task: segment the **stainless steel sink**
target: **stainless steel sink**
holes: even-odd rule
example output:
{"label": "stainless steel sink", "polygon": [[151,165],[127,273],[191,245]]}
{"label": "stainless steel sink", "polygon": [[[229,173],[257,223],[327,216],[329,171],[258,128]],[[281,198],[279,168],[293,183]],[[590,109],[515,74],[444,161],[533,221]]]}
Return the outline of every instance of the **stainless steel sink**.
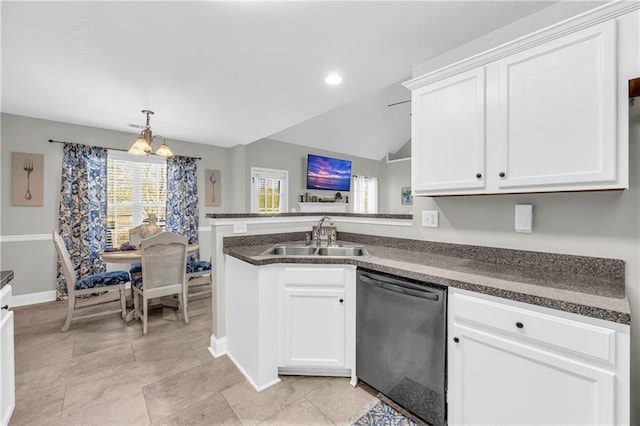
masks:
{"label": "stainless steel sink", "polygon": [[292,256],[305,256],[314,255],[317,249],[316,247],[312,246],[296,246],[278,245],[273,247],[262,253],[262,255],[269,255]]}
{"label": "stainless steel sink", "polygon": [[335,247],[322,247],[318,248],[317,255],[322,256],[363,256],[367,254],[366,250],[362,247],[355,246],[341,247],[337,246]]}
{"label": "stainless steel sink", "polygon": [[334,256],[338,257],[355,256],[364,256],[368,254],[364,248],[359,246],[337,246],[325,247],[290,245],[276,245],[261,253],[261,255],[294,256]]}

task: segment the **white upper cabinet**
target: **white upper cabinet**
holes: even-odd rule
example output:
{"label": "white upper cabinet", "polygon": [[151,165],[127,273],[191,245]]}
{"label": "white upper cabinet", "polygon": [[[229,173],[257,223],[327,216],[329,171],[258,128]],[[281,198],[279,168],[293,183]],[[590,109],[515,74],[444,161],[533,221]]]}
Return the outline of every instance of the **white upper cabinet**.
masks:
{"label": "white upper cabinet", "polygon": [[419,196],[626,189],[628,185],[628,100],[626,94],[628,79],[638,74],[638,6],[626,3],[604,6],[592,12],[506,44],[407,82],[405,86],[412,90],[412,176],[413,194]]}
{"label": "white upper cabinet", "polygon": [[469,189],[484,188],[485,144],[485,69],[481,67],[418,89],[412,92],[413,141],[422,141],[412,146],[413,192],[422,191],[457,189],[462,190]]}
{"label": "white upper cabinet", "polygon": [[509,56],[496,62],[499,78],[499,99],[496,140],[499,144],[500,161],[498,188],[503,189],[571,189],[572,185],[581,188],[602,185],[616,185],[617,170],[616,147],[616,56],[615,21],[608,21]]}

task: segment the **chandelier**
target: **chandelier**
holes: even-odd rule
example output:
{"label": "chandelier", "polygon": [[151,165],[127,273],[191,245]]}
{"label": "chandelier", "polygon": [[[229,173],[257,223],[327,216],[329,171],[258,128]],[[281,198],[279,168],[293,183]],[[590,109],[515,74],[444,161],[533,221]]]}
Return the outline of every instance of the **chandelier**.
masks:
{"label": "chandelier", "polygon": [[142,110],[142,114],[146,114],[146,125],[132,146],[128,151],[128,153],[136,155],[148,155],[152,152],[152,148],[155,138],[162,139],[162,142],[155,142],[160,145],[155,152],[156,155],[167,157],[172,157],[173,154],[162,136],[153,136],[150,126],[150,116],[155,114],[150,110]]}

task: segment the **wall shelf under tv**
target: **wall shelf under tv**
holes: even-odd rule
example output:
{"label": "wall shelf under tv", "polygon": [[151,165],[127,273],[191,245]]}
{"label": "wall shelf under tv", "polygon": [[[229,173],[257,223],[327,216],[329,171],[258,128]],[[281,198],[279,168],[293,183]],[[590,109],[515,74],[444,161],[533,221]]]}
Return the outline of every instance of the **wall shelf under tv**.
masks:
{"label": "wall shelf under tv", "polygon": [[339,213],[346,213],[349,204],[344,202],[299,202],[298,204],[300,212],[316,212]]}

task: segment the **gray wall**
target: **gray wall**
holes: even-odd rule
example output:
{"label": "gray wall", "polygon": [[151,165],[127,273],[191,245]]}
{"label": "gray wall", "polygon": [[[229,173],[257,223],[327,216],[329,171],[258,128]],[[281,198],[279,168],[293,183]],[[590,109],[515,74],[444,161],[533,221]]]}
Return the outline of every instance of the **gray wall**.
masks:
{"label": "gray wall", "polygon": [[411,188],[411,163],[410,159],[406,160],[398,160],[387,163],[386,159],[381,160],[384,173],[384,184],[379,187],[380,195],[380,213],[403,214],[413,212],[413,205],[401,205],[401,189],[407,187]]}
{"label": "gray wall", "polygon": [[[63,144],[48,143],[49,139],[67,141],[112,148],[128,149],[135,139],[137,134],[120,132],[37,119],[8,114],[1,114],[1,147],[0,174],[2,187],[0,201],[0,235],[2,239],[0,265],[1,269],[13,269],[16,276],[13,285],[14,296],[55,290],[55,254],[51,240],[42,239],[42,235],[51,233],[57,226]],[[200,194],[204,193],[204,169],[221,170],[223,179],[221,189],[222,207],[205,207],[202,196],[199,212],[201,226],[209,225],[204,219],[206,212],[231,212],[230,170],[229,149],[180,141],[167,140],[174,154],[202,157],[198,164],[198,189]],[[11,152],[39,153],[44,155],[44,205],[40,207],[15,207],[11,205]],[[201,236],[204,244],[208,247],[210,238]],[[8,241],[14,237],[21,241]],[[206,258],[210,255],[203,253]]]}
{"label": "gray wall", "polygon": [[[245,176],[250,176],[251,167],[261,167],[285,170],[289,171],[289,209],[298,207],[300,192],[309,192],[320,197],[326,198],[335,196],[336,191],[306,190],[306,161],[308,153],[344,159],[352,161],[352,173],[358,175],[374,176],[380,179],[379,185],[384,185],[384,171],[380,162],[361,158],[284,142],[267,139],[262,139],[246,146],[246,171]],[[247,211],[250,207],[250,182],[247,178],[245,199]],[[351,194],[348,192],[341,192],[343,197]]]}

